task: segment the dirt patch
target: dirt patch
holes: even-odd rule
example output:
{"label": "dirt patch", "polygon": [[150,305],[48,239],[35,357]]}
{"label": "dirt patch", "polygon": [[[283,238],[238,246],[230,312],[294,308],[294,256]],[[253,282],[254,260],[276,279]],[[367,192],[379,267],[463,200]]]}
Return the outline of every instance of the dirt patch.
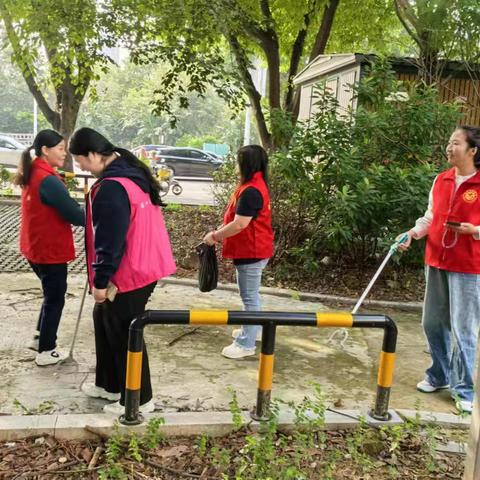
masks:
{"label": "dirt patch", "polygon": [[[264,286],[285,288],[314,293],[329,294],[356,298],[361,295],[384,258],[379,258],[377,263],[369,265],[339,265],[333,262],[327,265],[320,263],[318,271],[313,274],[307,274],[298,264],[292,265],[272,261],[265,270],[262,283]],[[178,266],[177,277],[197,278],[197,259],[194,248],[202,239],[206,232],[221,225],[221,219],[213,207],[184,207],[174,208],[165,210],[165,218],[171,235],[172,245]],[[403,267],[394,267],[392,263],[387,266],[369,294],[370,299],[409,301],[422,301],[425,286],[423,268]],[[231,260],[219,260],[219,273],[221,282],[235,282],[235,271]]]}
{"label": "dirt patch", "polygon": [[0,448],[0,478],[7,480],[28,478],[35,479],[135,479],[139,480],[156,478],[166,480],[192,478],[201,480],[216,479],[248,480],[268,478],[272,480],[299,479],[365,480],[410,479],[462,479],[464,455],[440,453],[436,448],[451,437],[448,433],[406,426],[377,430],[362,426],[354,431],[308,431],[283,434],[269,431],[270,424],[266,423],[263,434],[250,432],[247,428],[223,438],[181,438],[165,440],[152,427],[146,436],[125,438],[115,435],[108,440],[90,441],[59,441],[51,437],[39,437],[3,444]]}

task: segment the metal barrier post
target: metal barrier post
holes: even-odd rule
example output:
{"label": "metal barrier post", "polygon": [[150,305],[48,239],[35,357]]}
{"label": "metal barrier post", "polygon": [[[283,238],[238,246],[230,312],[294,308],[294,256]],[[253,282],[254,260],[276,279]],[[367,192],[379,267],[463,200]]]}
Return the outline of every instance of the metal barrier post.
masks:
{"label": "metal barrier post", "polygon": [[140,424],[143,420],[139,413],[143,343],[143,327],[148,324],[237,325],[247,324],[263,326],[262,341],[259,369],[257,403],[250,416],[257,421],[268,417],[271,397],[276,327],[288,325],[310,327],[380,328],[385,331],[379,365],[375,406],[369,413],[371,417],[381,421],[386,421],[390,419],[388,411],[390,393],[393,377],[397,336],[397,327],[389,317],[381,315],[362,315],[337,312],[297,313],[285,312],[246,312],[187,310],[166,310],[164,311],[147,311],[132,321],[129,331],[125,403],[125,414],[120,417],[120,422],[127,425]]}
{"label": "metal barrier post", "polygon": [[276,332],[276,326],[273,322],[263,325],[261,350],[258,377],[257,404],[251,414],[251,418],[258,421],[263,420],[268,418],[270,404],[272,385],[274,361],[275,336]]}
{"label": "metal barrier post", "polygon": [[128,350],[127,359],[126,385],[125,394],[125,414],[120,417],[119,422],[125,425],[135,425],[143,422],[143,417],[139,414],[141,379],[143,346],[143,323],[138,322],[136,318],[131,324],[129,330]]}
{"label": "metal barrier post", "polygon": [[384,337],[379,364],[377,384],[377,391],[374,409],[370,412],[370,416],[381,421],[388,421],[391,417],[388,411],[390,393],[393,380],[397,334],[397,328],[395,324],[389,317],[385,317],[386,323],[384,329]]}

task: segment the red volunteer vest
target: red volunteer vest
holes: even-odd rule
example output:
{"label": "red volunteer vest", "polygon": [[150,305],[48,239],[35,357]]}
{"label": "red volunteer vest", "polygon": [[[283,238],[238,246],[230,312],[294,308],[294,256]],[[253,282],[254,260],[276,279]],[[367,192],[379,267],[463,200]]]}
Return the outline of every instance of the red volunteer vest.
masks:
{"label": "red volunteer vest", "polygon": [[224,226],[234,220],[236,207],[239,198],[243,191],[249,187],[255,187],[260,193],[263,200],[263,206],[256,219],[252,219],[248,226],[237,235],[224,239],[222,254],[224,258],[231,258],[235,259],[250,258],[267,259],[273,255],[273,243],[274,237],[271,222],[271,212],[269,191],[261,172],[256,172],[251,180],[237,188],[232,197],[227,207],[223,222]]}
{"label": "red volunteer vest", "polygon": [[40,158],[36,158],[32,163],[29,184],[22,188],[21,204],[20,250],[26,259],[34,263],[45,264],[56,264],[69,262],[75,258],[75,252],[71,225],[61,217],[55,209],[42,203],[40,196],[40,185],[47,176],[54,175],[61,179],[57,172],[47,162]]}
{"label": "red volunteer vest", "polygon": [[452,221],[471,223],[476,226],[480,225],[480,172],[461,184],[455,194],[455,169],[451,168],[438,176],[433,188],[433,220],[428,232],[425,256],[425,263],[430,266],[445,270],[454,272],[480,274],[480,240],[475,240],[472,235],[461,235],[446,229],[444,225],[447,220]]}

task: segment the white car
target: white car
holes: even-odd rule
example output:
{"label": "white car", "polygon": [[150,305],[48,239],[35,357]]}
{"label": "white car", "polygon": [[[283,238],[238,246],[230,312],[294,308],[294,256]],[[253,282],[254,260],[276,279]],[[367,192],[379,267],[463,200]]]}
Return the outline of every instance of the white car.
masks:
{"label": "white car", "polygon": [[26,147],[23,144],[11,137],[0,135],[0,166],[13,167],[18,167],[21,157],[22,152],[24,151]]}

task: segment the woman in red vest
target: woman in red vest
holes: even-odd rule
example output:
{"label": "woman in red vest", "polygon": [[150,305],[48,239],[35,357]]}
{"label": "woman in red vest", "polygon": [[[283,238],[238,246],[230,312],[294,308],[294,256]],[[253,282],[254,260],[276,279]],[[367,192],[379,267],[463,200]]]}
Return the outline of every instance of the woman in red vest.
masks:
{"label": "woman in red vest", "polygon": [[423,380],[416,385],[420,392],[429,393],[449,388],[459,411],[472,412],[473,388],[473,378],[480,319],[480,128],[462,126],[453,131],[447,147],[447,155],[451,168],[437,176],[430,193],[428,209],[425,214],[408,233],[408,240],[400,246],[401,251],[409,248],[412,238],[417,240],[427,235],[425,256],[426,272],[426,289],[422,323],[429,345],[432,363]]}
{"label": "woman in red vest", "polygon": [[[52,130],[42,130],[36,136],[32,146],[23,152],[20,166],[15,182],[22,187],[21,207],[20,251],[28,261],[41,282],[44,298],[37,325],[37,333],[28,348],[38,351],[35,361],[38,366],[57,364],[64,356],[56,350],[57,332],[65,301],[65,295],[67,288],[67,263],[75,259],[75,252],[71,224],[84,226],[85,221],[84,212],[70,196],[62,179],[56,169],[63,166],[66,155],[65,141],[60,134]],[[31,150],[35,150],[35,157],[32,162]]]}
{"label": "woman in red vest", "polygon": [[[222,227],[218,230],[209,232],[203,239],[204,243],[211,245],[223,241],[222,257],[233,259],[236,271],[240,294],[245,310],[261,311],[260,289],[262,272],[273,253],[273,232],[271,222],[270,196],[267,181],[268,157],[264,149],[257,145],[249,145],[241,148],[237,155],[237,163],[240,181],[227,207]],[[234,359],[255,355],[255,342],[260,339],[261,326],[243,326],[233,332],[234,342],[222,350],[222,355]]]}
{"label": "woman in red vest", "polygon": [[[142,314],[158,280],[175,272],[175,264],[161,210],[160,186],[146,165],[126,149],[116,147],[100,133],[89,128],[81,128],[74,133],[70,141],[69,148],[79,166],[84,170],[90,171],[97,179],[89,193],[86,212],[86,252],[89,281],[95,304],[93,313],[96,353],[96,372],[95,383],[82,383],[82,391],[89,396],[118,402],[105,405],[104,412],[121,414],[124,410],[129,327],[133,319]],[[152,412],[155,408],[153,399],[147,352],[143,343],[141,357],[140,413]]]}

